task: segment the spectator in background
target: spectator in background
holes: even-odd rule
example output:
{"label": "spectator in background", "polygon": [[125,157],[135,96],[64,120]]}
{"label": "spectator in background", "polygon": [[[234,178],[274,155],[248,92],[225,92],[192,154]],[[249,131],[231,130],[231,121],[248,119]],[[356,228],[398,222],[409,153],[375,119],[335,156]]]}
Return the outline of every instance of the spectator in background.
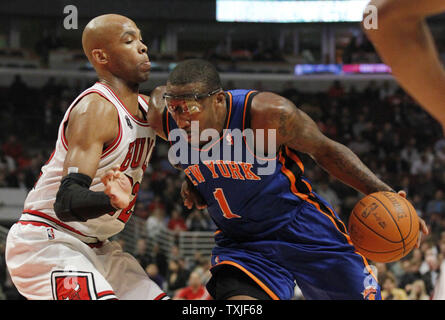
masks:
{"label": "spectator in background", "polygon": [[14,106],[14,112],[19,114],[25,110],[28,111],[33,107],[27,104],[27,100],[29,89],[27,84],[25,83],[20,75],[15,75],[14,80],[9,88],[8,95],[9,93],[8,99]]}
{"label": "spectator in background", "polygon": [[165,216],[165,212],[163,208],[159,207],[156,208],[150,212],[150,215],[147,220],[146,225],[148,236],[149,237],[153,239],[157,239],[159,234],[164,230],[166,229]]}
{"label": "spectator in background", "polygon": [[187,227],[184,219],[181,214],[178,210],[173,210],[171,213],[171,217],[167,225],[167,228],[172,231],[177,235],[181,232],[183,231],[187,231]]}
{"label": "spectator in background", "polygon": [[430,269],[424,274],[423,274],[422,278],[425,284],[427,294],[431,295],[432,294],[440,273],[440,264],[438,260],[438,258],[436,254],[432,252],[431,252],[425,256],[425,261]]}
{"label": "spectator in background", "polygon": [[407,285],[407,289],[406,290],[408,293],[407,299],[410,300],[427,300],[431,299],[427,292],[424,281],[420,279],[419,280],[415,280],[412,284]]}
{"label": "spectator in background", "polygon": [[158,243],[154,243],[151,253],[151,257],[152,263],[156,264],[158,268],[159,272],[160,275],[164,278],[165,278],[167,274],[168,266],[167,258],[162,251],[160,246]]}
{"label": "spectator in background", "polygon": [[340,98],[344,96],[345,94],[345,90],[340,81],[337,80],[336,79],[328,90],[328,96],[331,98]]}
{"label": "spectator in background", "polygon": [[296,89],[293,81],[286,81],[283,87],[283,91],[281,93],[282,96],[297,104],[298,99],[300,94],[298,90]]}
{"label": "spectator in background", "polygon": [[382,298],[385,300],[407,300],[407,294],[404,289],[398,288],[397,281],[397,280],[393,273],[388,271],[382,279]]}
{"label": "spectator in background", "polygon": [[381,101],[385,101],[386,99],[394,94],[394,90],[395,89],[391,88],[389,81],[384,81],[379,90],[379,98]]}
{"label": "spectator in background", "polygon": [[186,270],[182,268],[180,262],[177,260],[170,260],[168,265],[167,280],[167,294],[170,296],[175,296],[177,290],[186,286],[189,274]]}
{"label": "spectator in background", "polygon": [[371,150],[371,146],[369,142],[368,141],[364,139],[362,135],[359,135],[352,141],[348,145],[349,148],[359,156],[362,156],[367,153]]}
{"label": "spectator in background", "polygon": [[140,264],[144,269],[152,262],[149,253],[147,249],[147,239],[143,238],[139,238],[137,242],[136,249],[134,256],[138,261]]}
{"label": "spectator in background", "polygon": [[434,157],[431,157],[431,154],[427,153],[428,152],[424,152],[419,156],[421,157],[413,162],[412,163],[410,173],[413,175],[424,175],[431,174],[433,166],[434,161]]}
{"label": "spectator in background", "polygon": [[16,168],[16,164],[13,158],[10,156],[4,153],[3,149],[0,149],[0,169],[2,169],[6,171],[7,172],[14,172]]}
{"label": "spectator in background", "polygon": [[191,272],[188,281],[188,286],[177,290],[176,294],[174,295],[173,300],[211,300],[211,297],[207,291],[201,280],[200,275],[196,272]]}
{"label": "spectator in background", "polygon": [[140,189],[138,193],[137,202],[142,204],[143,206],[148,208],[148,207],[153,200],[155,195],[153,189],[151,188],[150,177],[145,177],[142,181]]}
{"label": "spectator in background", "polygon": [[9,135],[6,142],[2,145],[2,150],[4,155],[7,156],[11,157],[16,163],[18,163],[23,154],[23,148],[22,143],[20,143],[15,135]]}
{"label": "spectator in background", "polygon": [[207,221],[208,220],[204,219],[203,212],[200,210],[195,209],[187,216],[186,221],[186,227],[188,231],[205,231],[209,230],[209,226]]}
{"label": "spectator in background", "polygon": [[405,288],[406,291],[407,289],[407,285],[411,284],[412,283],[417,279],[421,279],[421,275],[419,271],[420,264],[418,263],[413,263],[410,259],[406,259],[401,261],[401,265],[403,270],[403,274],[400,278],[400,279],[399,283],[401,288]]}
{"label": "spectator in background", "polygon": [[147,207],[143,205],[143,203],[137,201],[135,205],[134,213],[134,216],[140,217],[142,219],[146,221],[150,215],[150,214]]}
{"label": "spectator in background", "polygon": [[366,130],[368,126],[366,122],[365,115],[363,114],[359,114],[358,117],[357,121],[353,124],[352,129],[352,130],[354,137],[358,137],[361,136],[364,131],[366,131]]}
{"label": "spectator in background", "polygon": [[431,200],[427,202],[426,208],[425,212],[429,218],[434,215],[438,214],[439,215],[443,215],[445,212],[445,204],[444,195],[442,190],[437,190],[434,195],[434,199]]}
{"label": "spectator in background", "polygon": [[435,152],[436,159],[440,162],[441,165],[445,165],[445,145],[441,145],[435,150],[436,154]]}
{"label": "spectator in background", "polygon": [[420,156],[418,151],[416,147],[417,142],[415,138],[411,138],[409,141],[408,145],[404,147],[401,151],[401,156],[403,161],[405,161],[411,166],[414,162],[420,158]]}
{"label": "spectator in background", "polygon": [[147,265],[145,269],[147,274],[160,288],[164,290],[166,285],[164,277],[159,273],[159,269],[156,263],[151,263]]}

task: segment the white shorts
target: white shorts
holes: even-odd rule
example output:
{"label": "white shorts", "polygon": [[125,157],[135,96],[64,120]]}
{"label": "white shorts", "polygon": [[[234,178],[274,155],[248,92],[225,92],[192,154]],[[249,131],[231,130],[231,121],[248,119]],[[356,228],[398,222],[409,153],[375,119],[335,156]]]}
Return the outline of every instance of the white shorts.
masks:
{"label": "white shorts", "polygon": [[122,251],[121,245],[114,241],[107,241],[99,248],[93,248],[76,238],[64,232],[48,226],[42,225],[23,224],[20,222],[13,225],[8,233],[5,253],[7,266],[13,282],[20,293],[28,299],[49,300],[100,300],[111,299],[134,300],[152,300],[169,298],[147,275],[136,259],[129,254]]}

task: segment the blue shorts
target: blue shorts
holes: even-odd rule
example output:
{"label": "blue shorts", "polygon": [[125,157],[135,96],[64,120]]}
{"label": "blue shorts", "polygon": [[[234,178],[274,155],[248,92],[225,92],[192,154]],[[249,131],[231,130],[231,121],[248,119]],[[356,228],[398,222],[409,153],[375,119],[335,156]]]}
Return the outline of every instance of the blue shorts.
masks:
{"label": "blue shorts", "polygon": [[265,240],[242,242],[236,242],[224,238],[224,233],[217,234],[217,243],[224,243],[224,246],[216,246],[212,253],[212,273],[217,272],[219,266],[226,265],[232,265],[242,270],[262,288],[272,299],[292,299],[296,282],[306,299],[338,300],[367,299],[381,299],[380,287],[365,258],[356,252],[350,240],[345,228],[339,228],[340,220],[329,205],[333,216],[329,216],[316,208],[313,204],[303,201],[298,210],[293,221]]}

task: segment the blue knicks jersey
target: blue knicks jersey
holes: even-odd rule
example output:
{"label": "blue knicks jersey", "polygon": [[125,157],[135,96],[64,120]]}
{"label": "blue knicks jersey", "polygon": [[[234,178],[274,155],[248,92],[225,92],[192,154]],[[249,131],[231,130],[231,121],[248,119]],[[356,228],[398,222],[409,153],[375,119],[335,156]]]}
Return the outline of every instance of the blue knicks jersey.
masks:
{"label": "blue knicks jersey", "polygon": [[[196,187],[207,203],[209,214],[219,229],[220,236],[216,236],[217,243],[221,245],[224,238],[229,238],[236,241],[248,241],[272,238],[274,232],[290,222],[298,213],[301,206],[312,205],[331,219],[341,231],[346,232],[346,228],[335,216],[331,208],[313,192],[310,183],[303,177],[304,169],[302,162],[297,152],[282,145],[274,156],[267,158],[254,156],[253,147],[244,133],[250,130],[250,115],[251,101],[258,92],[251,90],[226,90],[227,113],[224,129],[222,133],[200,149],[191,147],[189,143],[184,143],[185,137],[175,131],[178,127],[169,113],[165,112],[164,127],[171,144],[170,161],[175,161],[181,166],[188,178]],[[269,136],[265,131],[264,136]]]}

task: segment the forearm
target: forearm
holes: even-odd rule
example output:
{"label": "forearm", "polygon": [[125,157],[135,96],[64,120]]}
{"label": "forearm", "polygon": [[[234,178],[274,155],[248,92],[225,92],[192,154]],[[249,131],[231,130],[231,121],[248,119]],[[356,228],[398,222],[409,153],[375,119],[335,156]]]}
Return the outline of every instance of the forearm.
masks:
{"label": "forearm", "polygon": [[332,141],[329,145],[322,149],[319,154],[314,156],[315,161],[325,170],[331,175],[335,177],[341,181],[366,195],[378,191],[393,191],[391,187],[390,187],[382,181],[373,173],[369,169],[349,148],[339,143]]}
{"label": "forearm", "polygon": [[[421,17],[407,18],[398,22],[395,18],[387,17],[391,13],[388,13],[381,18],[379,17],[379,26],[377,30],[367,30],[366,32],[369,38],[373,43],[377,51],[384,62],[391,67],[393,74],[403,88],[440,122],[445,123],[445,116],[443,110],[443,102],[445,98],[445,72],[437,52],[433,37],[426,23]],[[445,10],[445,1],[441,1],[441,7]],[[400,12],[395,12],[394,15],[400,15]],[[397,11],[397,8],[392,8],[392,11]],[[405,1],[398,1],[402,3]]]}
{"label": "forearm", "polygon": [[89,190],[92,180],[91,178],[86,175],[77,173],[71,173],[63,178],[54,203],[54,210],[57,216],[60,220],[65,222],[78,221],[85,221],[99,217],[103,215],[117,210],[112,205],[109,197],[103,192],[96,192]]}

